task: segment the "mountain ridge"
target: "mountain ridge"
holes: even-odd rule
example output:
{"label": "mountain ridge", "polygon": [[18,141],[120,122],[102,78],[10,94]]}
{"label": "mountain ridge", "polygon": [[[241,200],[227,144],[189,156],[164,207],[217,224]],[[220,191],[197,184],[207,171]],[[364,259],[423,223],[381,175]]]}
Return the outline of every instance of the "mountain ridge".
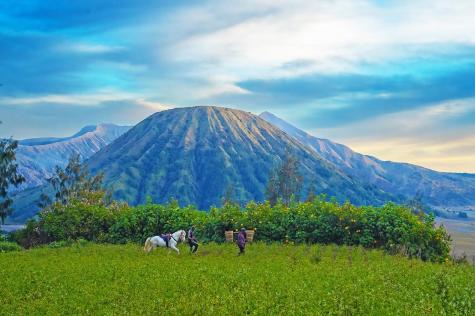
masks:
{"label": "mountain ridge", "polygon": [[19,166],[19,173],[23,175],[26,180],[16,191],[22,190],[44,184],[47,178],[51,177],[55,166],[58,165],[64,167],[72,153],[78,153],[84,159],[88,158],[97,151],[111,142],[131,127],[125,126],[121,126],[107,123],[107,124],[90,125],[82,128],[79,132],[69,137],[59,138],[36,138],[20,140],[17,152],[17,162]]}
{"label": "mountain ridge", "polygon": [[347,146],[313,136],[268,112],[263,112],[259,116],[280,128],[303,143],[312,148],[330,162],[341,167],[347,173],[359,178],[364,182],[374,185],[387,192],[391,192],[408,199],[422,193],[423,198],[428,205],[437,208],[442,208],[452,206],[475,206],[475,174],[440,172],[412,164],[388,161],[384,161],[372,156],[360,154],[354,151]]}

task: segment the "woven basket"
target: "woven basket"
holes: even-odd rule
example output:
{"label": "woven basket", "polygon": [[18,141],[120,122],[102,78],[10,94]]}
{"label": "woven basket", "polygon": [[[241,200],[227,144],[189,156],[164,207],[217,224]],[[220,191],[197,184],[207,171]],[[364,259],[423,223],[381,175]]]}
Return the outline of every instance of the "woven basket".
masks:
{"label": "woven basket", "polygon": [[255,231],[253,230],[246,230],[247,242],[253,242]]}
{"label": "woven basket", "polygon": [[233,233],[234,235],[233,231],[225,231],[225,234],[226,242],[233,242]]}

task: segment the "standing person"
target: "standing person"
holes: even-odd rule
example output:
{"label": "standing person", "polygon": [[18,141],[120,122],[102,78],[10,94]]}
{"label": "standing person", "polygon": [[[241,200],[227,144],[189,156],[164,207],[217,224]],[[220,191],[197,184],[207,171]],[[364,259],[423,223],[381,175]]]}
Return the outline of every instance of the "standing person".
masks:
{"label": "standing person", "polygon": [[241,255],[245,253],[245,247],[247,240],[247,236],[245,228],[241,228],[240,232],[238,233],[237,240],[237,244],[239,248],[240,251],[238,255]]}
{"label": "standing person", "polygon": [[195,231],[196,225],[193,224],[189,230],[188,233],[188,242],[190,247],[190,251],[191,253],[195,253],[197,251],[198,247],[198,243],[195,235]]}

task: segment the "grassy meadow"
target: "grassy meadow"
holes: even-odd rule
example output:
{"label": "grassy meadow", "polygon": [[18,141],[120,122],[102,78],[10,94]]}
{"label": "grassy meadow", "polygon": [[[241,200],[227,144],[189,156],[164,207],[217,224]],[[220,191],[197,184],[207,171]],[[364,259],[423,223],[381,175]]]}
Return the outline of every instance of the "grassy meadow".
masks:
{"label": "grassy meadow", "polygon": [[475,315],[475,268],[466,265],[438,264],[388,255],[382,251],[342,246],[262,244],[258,243],[249,245],[245,256],[238,257],[234,244],[203,244],[196,255],[190,255],[185,245],[181,245],[182,254],[178,255],[162,248],[146,256],[138,244],[116,245],[77,243],[69,247],[54,248],[47,246],[19,252],[0,253],[1,280],[0,293],[1,315],[197,315],[226,315],[230,314],[277,315]]}

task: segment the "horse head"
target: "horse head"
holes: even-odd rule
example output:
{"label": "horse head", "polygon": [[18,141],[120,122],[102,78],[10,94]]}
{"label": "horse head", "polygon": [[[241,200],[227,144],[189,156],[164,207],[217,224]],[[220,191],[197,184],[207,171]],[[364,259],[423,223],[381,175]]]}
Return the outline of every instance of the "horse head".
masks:
{"label": "horse head", "polygon": [[178,242],[183,242],[185,241],[186,233],[184,230],[180,230],[176,232],[173,235],[173,236],[176,240]]}

